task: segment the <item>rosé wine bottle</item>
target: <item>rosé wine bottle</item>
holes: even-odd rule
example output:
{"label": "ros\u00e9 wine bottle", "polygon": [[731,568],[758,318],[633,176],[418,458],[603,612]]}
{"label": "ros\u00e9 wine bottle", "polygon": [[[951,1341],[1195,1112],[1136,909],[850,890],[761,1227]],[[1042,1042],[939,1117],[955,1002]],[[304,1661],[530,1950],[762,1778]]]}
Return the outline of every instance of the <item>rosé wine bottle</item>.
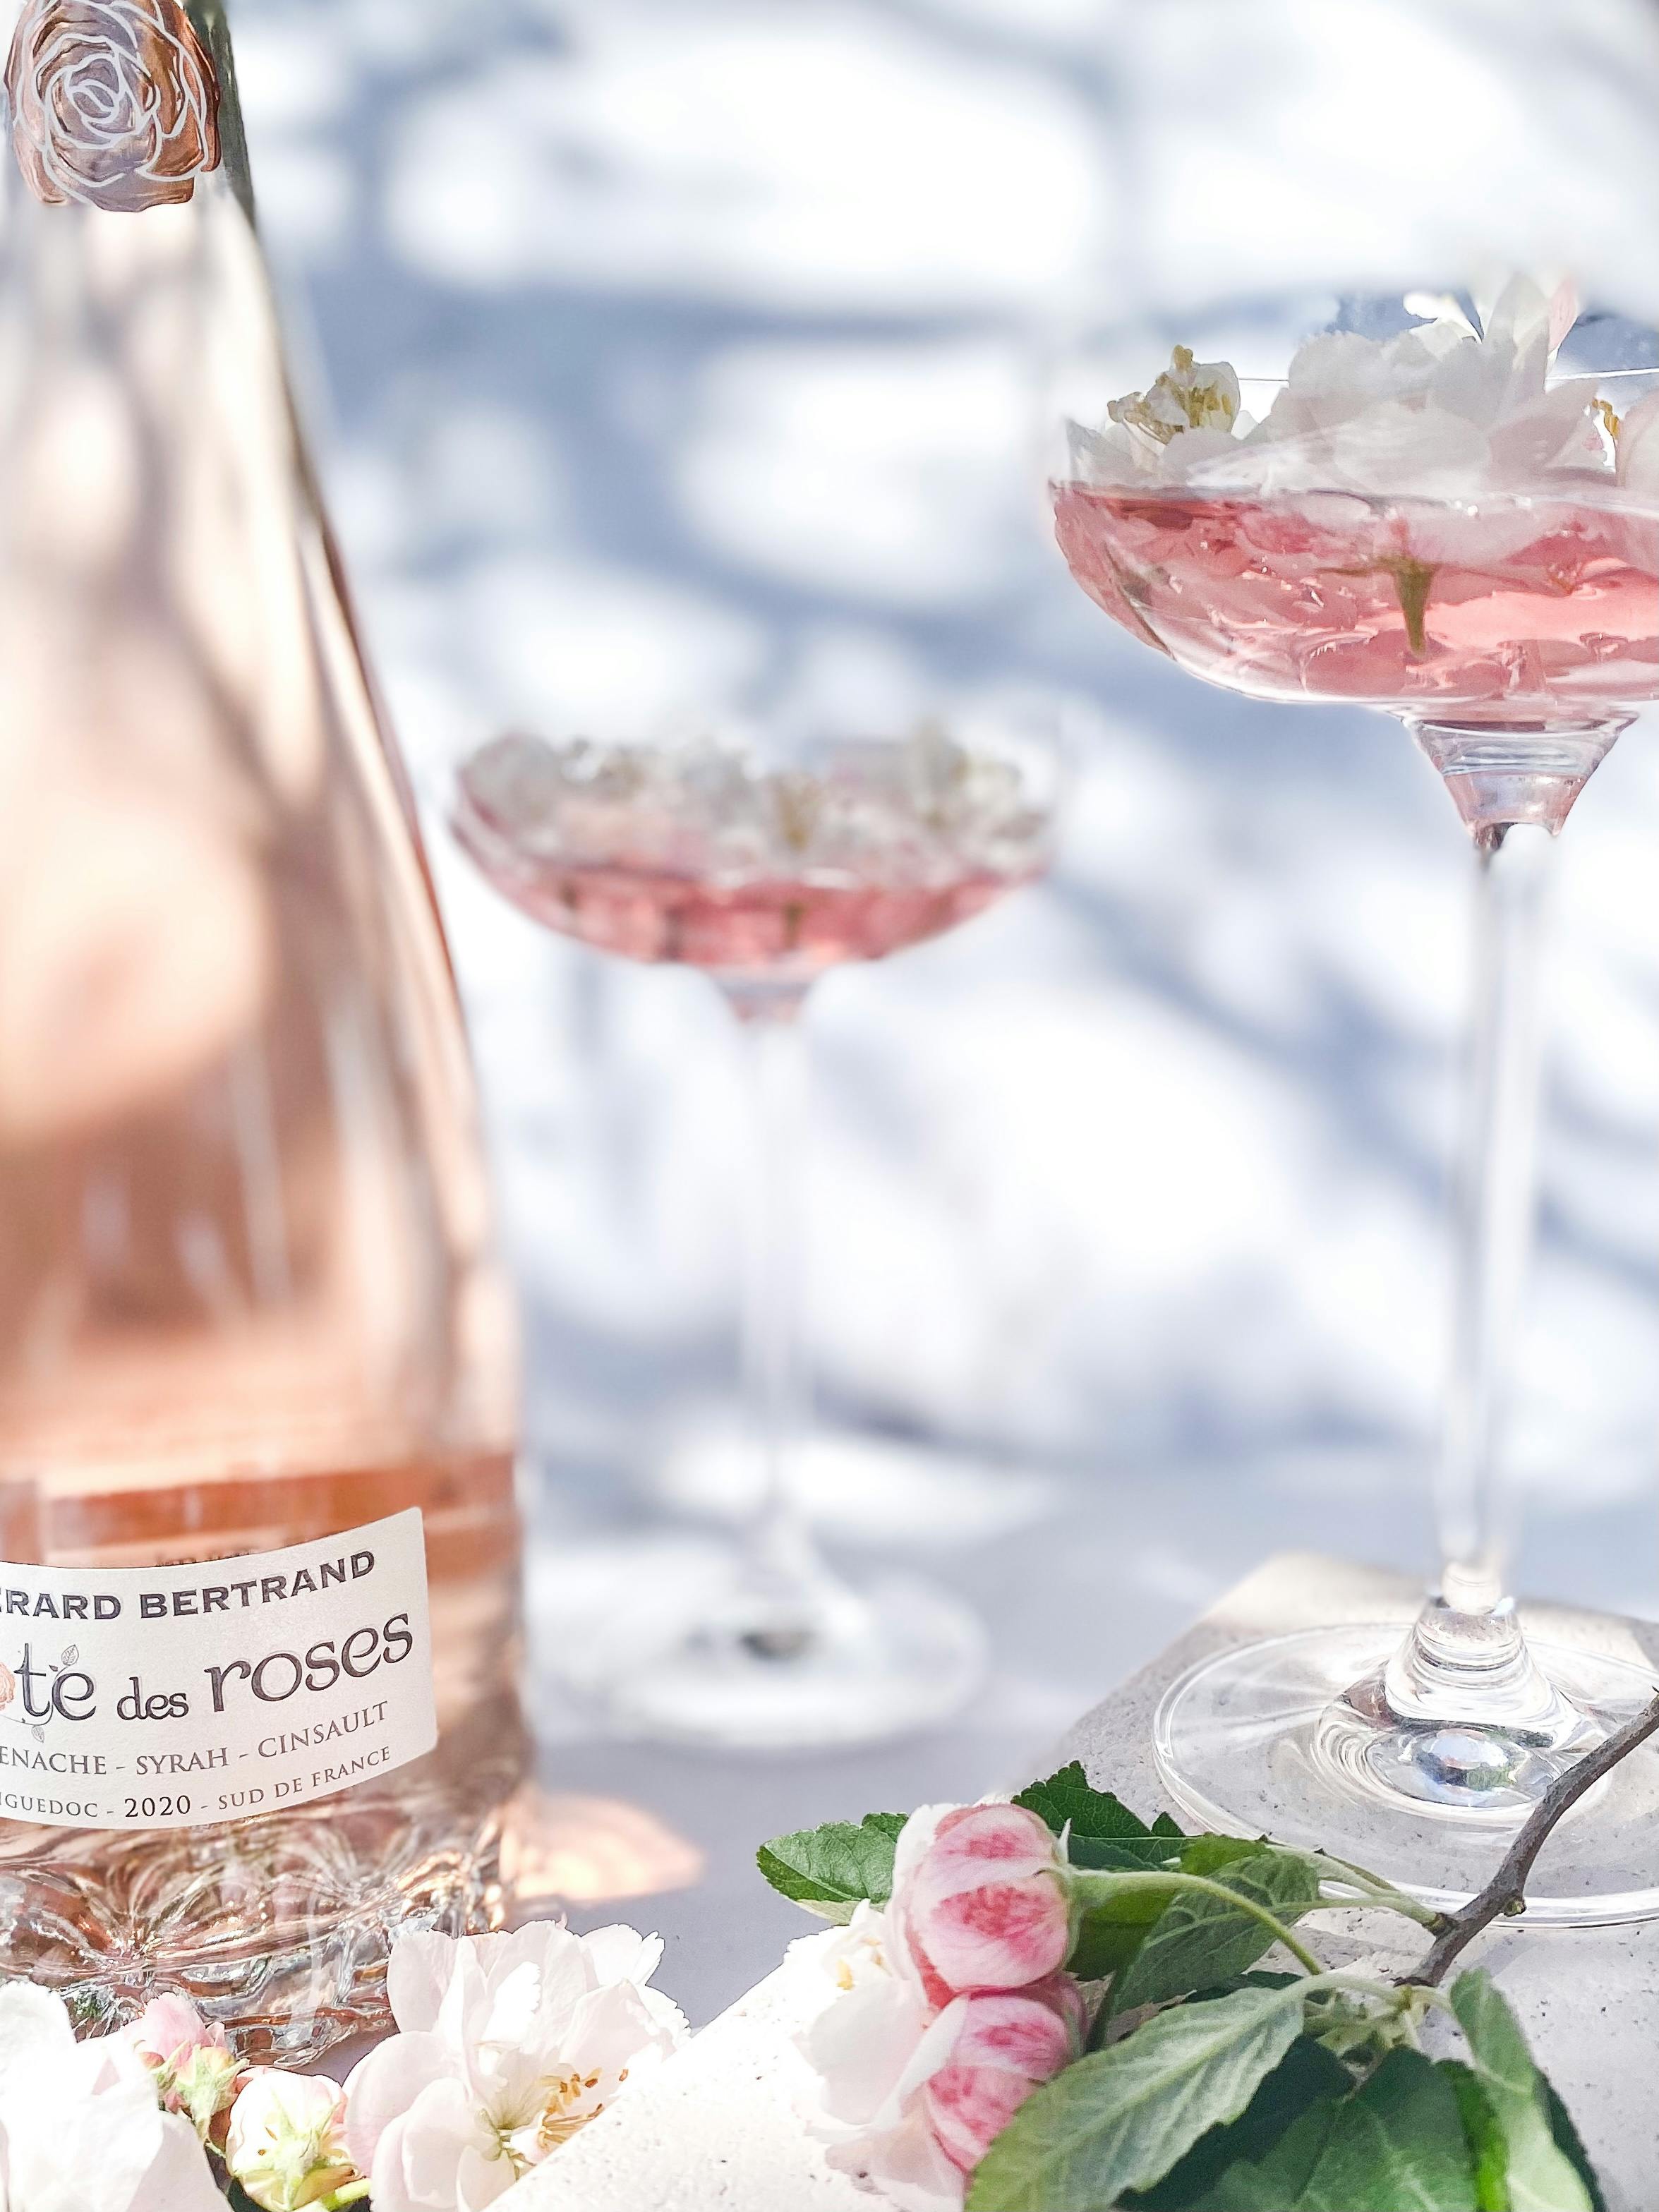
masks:
{"label": "ros\u00e9 wine bottle", "polygon": [[228,38],[216,0],[27,0],[12,31],[0,167],[0,1959],[6,1972],[64,1991],[85,2024],[118,2023],[160,1990],[182,1989],[253,2053],[303,2057],[383,2018],[386,1952],[400,1924],[464,1929],[500,1911],[497,1833],[522,1770],[513,1322],[492,1256],[470,1079],[447,959],[399,769],[387,750],[289,395],[252,210]]}

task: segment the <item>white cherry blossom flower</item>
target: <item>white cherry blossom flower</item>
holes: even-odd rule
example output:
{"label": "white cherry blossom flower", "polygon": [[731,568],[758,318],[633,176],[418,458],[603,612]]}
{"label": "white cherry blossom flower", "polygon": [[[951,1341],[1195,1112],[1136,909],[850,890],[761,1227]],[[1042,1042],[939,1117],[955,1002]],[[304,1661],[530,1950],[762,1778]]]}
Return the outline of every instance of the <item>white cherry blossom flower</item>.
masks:
{"label": "white cherry blossom flower", "polygon": [[661,1956],[661,1940],[616,1926],[579,1937],[558,1923],[538,1923],[509,1936],[459,1940],[415,1931],[399,1936],[388,1972],[388,1997],[400,2032],[360,2063],[349,2081],[346,2141],[359,2168],[369,2177],[374,2212],[481,2212],[685,2039],[686,2024],[676,2007],[647,1985]]}
{"label": "white cherry blossom flower", "polygon": [[915,1975],[908,1972],[884,1914],[866,1904],[847,1928],[804,1939],[791,1948],[791,1959],[823,1986],[826,2002],[798,2039],[801,2051],[818,2078],[819,2111],[812,2117],[831,2165],[861,2176],[903,2212],[960,2212],[965,2192],[964,2175],[945,2154],[930,2125],[920,2092],[947,2049],[952,2031],[936,2032],[939,2025]]}
{"label": "white cherry blossom flower", "polygon": [[340,2086],[326,2078],[301,2076],[262,2067],[249,2073],[232,2108],[225,2147],[226,2167],[252,2202],[268,2212],[301,2212],[301,2208],[318,2204],[359,2178],[344,2141],[344,2096]]}
{"label": "white cherry blossom flower", "polygon": [[189,2121],[160,2108],[155,2075],[126,2038],[116,2036],[76,2045],[62,2000],[27,1984],[0,1989],[0,2212],[224,2212],[204,2153]]}
{"label": "white cherry blossom flower", "polygon": [[1230,431],[1239,414],[1240,390],[1237,376],[1229,362],[1197,363],[1189,348],[1174,347],[1170,369],[1163,373],[1146,393],[1128,395],[1109,404],[1109,418],[1164,447],[1179,433],[1211,427]]}
{"label": "white cherry blossom flower", "polygon": [[[1407,311],[1430,321],[1456,326],[1465,335],[1480,339],[1490,326],[1498,304],[1512,279],[1508,270],[1490,270],[1472,289],[1474,313],[1471,317],[1455,295],[1416,291],[1405,295],[1403,303]],[[1581,304],[1576,284],[1567,271],[1529,271],[1531,286],[1547,302],[1547,330],[1550,356],[1553,359],[1578,317]]]}
{"label": "white cherry blossom flower", "polygon": [[1570,284],[1547,291],[1530,277],[1515,276],[1472,318],[1449,296],[1409,295],[1407,307],[1427,319],[1386,341],[1348,332],[1317,335],[1300,347],[1267,414],[1258,422],[1237,412],[1237,386],[1225,363],[1196,365],[1185,348],[1148,392],[1113,402],[1101,429],[1072,428],[1073,476],[1103,487],[1188,486],[1208,492],[1261,495],[1336,490],[1375,496],[1455,498],[1614,480],[1616,451],[1589,379],[1551,376],[1557,350],[1577,310]]}
{"label": "white cherry blossom flower", "polygon": [[801,1939],[789,1947],[787,1960],[817,1989],[823,2002],[860,1986],[886,1979],[901,1966],[892,1950],[892,1934],[886,1912],[866,1901],[859,1902],[848,1923]]}

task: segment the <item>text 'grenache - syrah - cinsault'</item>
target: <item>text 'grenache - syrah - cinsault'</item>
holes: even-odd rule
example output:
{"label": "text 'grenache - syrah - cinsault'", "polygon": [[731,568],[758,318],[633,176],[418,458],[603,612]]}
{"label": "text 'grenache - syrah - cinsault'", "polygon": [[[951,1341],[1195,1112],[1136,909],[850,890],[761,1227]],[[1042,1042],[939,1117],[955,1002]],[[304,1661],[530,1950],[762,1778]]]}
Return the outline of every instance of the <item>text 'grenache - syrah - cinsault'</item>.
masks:
{"label": "text 'grenache - syrah - cinsault'", "polygon": [[289,395],[253,213],[228,32],[216,0],[11,0],[0,196],[0,1971],[63,1990],[88,2025],[125,2020],[159,1989],[183,1989],[252,2050],[297,2057],[381,2016],[386,1952],[399,1925],[479,1926],[497,1905],[499,1825],[523,1769],[512,1317],[492,1256],[469,1074],[447,957],[400,772],[384,740]]}

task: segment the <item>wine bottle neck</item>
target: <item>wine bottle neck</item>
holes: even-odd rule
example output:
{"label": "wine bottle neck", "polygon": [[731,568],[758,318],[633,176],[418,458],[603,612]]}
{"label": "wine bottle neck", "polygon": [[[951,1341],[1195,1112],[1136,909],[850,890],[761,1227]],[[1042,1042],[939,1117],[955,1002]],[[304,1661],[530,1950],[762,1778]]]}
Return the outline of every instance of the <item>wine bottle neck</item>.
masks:
{"label": "wine bottle neck", "polygon": [[255,222],[255,202],[247,143],[232,40],[224,0],[185,0],[186,7],[212,62],[218,93],[218,125],[222,163],[227,179],[251,222]]}
{"label": "wine bottle neck", "polygon": [[215,179],[232,192],[252,220],[253,207],[246,144],[224,0],[24,0],[11,23],[4,71],[6,133],[15,168],[29,196],[46,208],[78,207],[128,217],[190,203],[204,180]]}

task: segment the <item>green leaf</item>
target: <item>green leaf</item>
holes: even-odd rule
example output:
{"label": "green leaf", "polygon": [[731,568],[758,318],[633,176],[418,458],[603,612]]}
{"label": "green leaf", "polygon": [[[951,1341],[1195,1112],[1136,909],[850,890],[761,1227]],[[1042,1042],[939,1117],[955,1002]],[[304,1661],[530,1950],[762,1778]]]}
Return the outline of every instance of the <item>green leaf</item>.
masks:
{"label": "green leaf", "polygon": [[[1258,1918],[1211,1895],[1182,1892],[1174,1895],[1114,1983],[1110,2001],[1115,2014],[1212,1985],[1244,1972],[1272,1948],[1275,1937]],[[1321,1872],[1315,1862],[1295,1853],[1261,1850],[1229,1864],[1224,1863],[1210,1878],[1223,1887],[1261,1905],[1279,1920],[1291,1923],[1319,1904]]]}
{"label": "green leaf", "polygon": [[1595,2212],[1609,2212],[1607,2202],[1571,2114],[1547,2075],[1540,2076],[1553,2139],[1559,2148],[1568,2160],[1585,2187]]}
{"label": "green leaf", "polygon": [[1152,1832],[1147,1825],[1111,1793],[1097,1791],[1090,1784],[1081,1762],[1074,1760],[1047,1778],[1033,1784],[1016,1796],[1013,1802],[1038,1814],[1056,1835],[1070,1826],[1077,1833],[1109,1838],[1144,1838]]}
{"label": "green leaf", "polygon": [[1125,2212],[1183,2212],[1235,2163],[1263,2157],[1301,2114],[1319,2100],[1331,2100],[1346,2094],[1352,2086],[1352,2076],[1339,2061],[1306,2033],[1295,2041],[1283,2061],[1264,2079],[1243,2113],[1231,2123],[1211,2128],[1160,2181],[1147,2191],[1133,2192],[1121,2200]]}
{"label": "green leaf", "polygon": [[1217,1834],[1203,1834],[1183,1839],[1177,1858],[1182,1871],[1209,1877],[1243,1858],[1258,1856],[1277,1848],[1266,1841]]}
{"label": "green leaf", "polygon": [[1159,1814],[1151,1827],[1113,1795],[1093,1789],[1080,1762],[1075,1760],[1045,1780],[1036,1783],[1016,1796],[1014,1802],[1039,1814],[1056,1835],[1070,1826],[1073,1839],[1117,1844],[1161,1837],[1178,1840],[1183,1833],[1167,1814]]}
{"label": "green leaf", "polygon": [[1494,2106],[1474,2070],[1460,2061],[1440,2061],[1440,2069],[1450,2080],[1471,2153],[1477,2212],[1511,2212],[1507,2181],[1508,2145]]}
{"label": "green leaf", "polygon": [[1109,2212],[1126,2191],[1158,2183],[1210,2128],[1237,2119],[1297,2039],[1303,2018],[1301,1993],[1295,1990],[1254,1990],[1164,2012],[1110,2049],[1084,2057],[1030,2097],[994,2142],[975,2173],[968,2199],[970,2212]]}
{"label": "green leaf", "polygon": [[1066,1967],[1082,1981],[1100,1980],[1116,1974],[1133,1958],[1149,1930],[1165,1911],[1176,1893],[1174,1885],[1154,1887],[1150,1884],[1103,1895],[1092,1901],[1079,1922],[1078,1933]]}
{"label": "green leaf", "polygon": [[1455,2088],[1447,2073],[1418,2052],[1401,2049],[1392,2052],[1358,2090],[1340,2100],[1319,2101],[1297,2119],[1262,2160],[1233,2165],[1206,2197],[1193,2202],[1192,2212],[1477,2212],[1471,2157]]}
{"label": "green leaf", "polygon": [[1075,1835],[1067,1839],[1067,1853],[1070,1863],[1079,1869],[1091,1871],[1156,1871],[1180,1865],[1186,1839],[1159,1833],[1150,1833],[1144,1837],[1114,1840]]}
{"label": "green leaf", "polygon": [[1554,2137],[1546,2086],[1511,2010],[1485,1970],[1466,1972],[1450,1989],[1451,2002],[1469,2045],[1474,2069],[1497,2115],[1508,2147],[1506,2180],[1510,2212],[1593,2212],[1590,2191]]}
{"label": "green leaf", "polygon": [[884,1904],[891,1895],[896,1843],[908,1817],[901,1814],[867,1814],[860,1824],[833,1823],[775,1838],[761,1847],[756,1857],[759,1869],[775,1889],[823,1919],[845,1925],[860,1901]]}
{"label": "green leaf", "polygon": [[[1167,1890],[1143,1885],[1113,1894],[1103,1884],[1088,1908],[1068,1966],[1082,1979],[1103,1979],[1121,1971],[1134,1955],[1146,1930],[1155,1924],[1178,1893],[1173,1883]],[[1086,1872],[1186,1872],[1210,1878],[1241,1859],[1261,1856],[1275,1848],[1259,1840],[1215,1835],[1168,1839],[1155,1836],[1116,1845],[1094,1840],[1073,1846],[1073,1863]],[[1218,1974],[1202,1986],[1209,1988],[1231,1980],[1231,1974]]]}

